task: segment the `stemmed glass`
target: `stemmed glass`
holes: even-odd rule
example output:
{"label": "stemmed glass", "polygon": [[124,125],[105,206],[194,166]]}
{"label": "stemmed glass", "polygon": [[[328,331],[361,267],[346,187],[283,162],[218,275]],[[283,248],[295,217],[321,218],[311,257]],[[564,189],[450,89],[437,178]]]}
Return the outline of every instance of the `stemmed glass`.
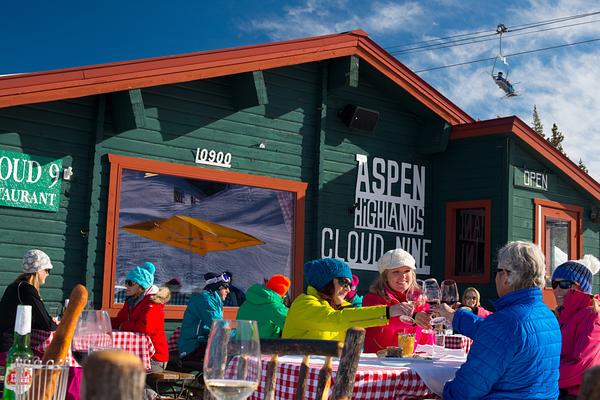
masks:
{"label": "stemmed glass", "polygon": [[[430,278],[425,280],[423,284],[423,288],[424,296],[426,300],[430,307],[430,312],[433,312],[433,309],[439,305],[441,300],[441,291],[437,281],[435,278]],[[431,324],[436,324],[445,323],[446,319],[443,317],[438,316],[431,320]]]}
{"label": "stemmed glass", "polygon": [[209,335],[204,361],[203,376],[207,388],[217,399],[228,400],[240,400],[245,399],[257,389],[261,374],[261,364],[260,343],[256,321],[234,320],[214,320]]}
{"label": "stemmed glass", "polygon": [[440,286],[441,294],[441,302],[446,304],[451,307],[455,305],[459,300],[459,295],[458,291],[457,284],[454,280],[449,280],[443,280]]}
{"label": "stemmed glass", "polygon": [[[414,307],[424,304],[425,300],[423,293],[423,286],[416,284],[411,286],[406,290],[405,294],[406,302]],[[411,324],[415,322],[411,316],[403,315],[399,317],[402,322]]]}
{"label": "stemmed glass", "polygon": [[113,348],[112,328],[109,315],[106,311],[98,310],[84,310],[81,315],[77,323],[71,346],[72,353],[74,358],[80,365],[84,365],[88,356],[91,352]]}

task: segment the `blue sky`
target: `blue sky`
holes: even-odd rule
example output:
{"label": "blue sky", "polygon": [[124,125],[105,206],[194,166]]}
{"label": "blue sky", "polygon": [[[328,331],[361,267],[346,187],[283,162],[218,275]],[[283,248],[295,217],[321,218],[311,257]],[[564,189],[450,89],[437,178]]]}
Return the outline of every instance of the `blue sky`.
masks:
{"label": "blue sky", "polygon": [[[600,1],[568,0],[477,1],[473,0],[381,1],[341,0],[255,1],[130,0],[94,2],[67,1],[51,2],[36,1],[3,3],[3,40],[0,44],[0,74],[20,73],[186,53],[347,31],[359,28],[367,31],[374,40],[391,51],[398,50],[397,46],[436,38],[481,31],[493,31],[498,23],[504,23],[509,29],[536,22],[600,11]],[[509,57],[510,76],[521,96],[506,99],[490,78],[491,61],[419,73],[421,77],[474,117],[482,120],[501,116],[516,115],[531,124],[532,105],[536,104],[548,135],[554,122],[566,136],[563,148],[575,163],[581,158],[596,180],[600,180],[600,158],[599,154],[600,128],[596,120],[600,110],[600,40],[591,43]],[[543,27],[555,29],[535,33],[538,28],[505,34],[502,53],[509,54],[600,38],[600,14]],[[498,53],[498,40],[491,40],[446,49],[396,55],[404,64],[416,71],[433,67],[493,57]]]}

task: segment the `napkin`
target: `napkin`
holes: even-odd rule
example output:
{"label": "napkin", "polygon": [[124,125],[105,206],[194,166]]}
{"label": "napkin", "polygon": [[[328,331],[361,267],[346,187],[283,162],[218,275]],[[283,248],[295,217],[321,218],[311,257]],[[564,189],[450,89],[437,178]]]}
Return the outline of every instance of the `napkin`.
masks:
{"label": "napkin", "polygon": [[422,352],[433,356],[434,359],[441,359],[446,357],[453,358],[460,358],[464,362],[466,358],[465,350],[461,349],[450,349],[435,345],[424,345],[418,344],[415,350],[416,353]]}

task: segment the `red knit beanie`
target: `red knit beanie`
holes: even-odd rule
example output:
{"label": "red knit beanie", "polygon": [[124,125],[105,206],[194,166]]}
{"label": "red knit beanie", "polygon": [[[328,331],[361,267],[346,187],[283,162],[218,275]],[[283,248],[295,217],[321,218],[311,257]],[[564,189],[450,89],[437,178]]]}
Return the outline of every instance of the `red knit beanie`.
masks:
{"label": "red knit beanie", "polygon": [[266,284],[266,287],[272,290],[278,294],[283,297],[287,292],[290,286],[290,279],[283,275],[279,274],[275,274],[270,278]]}

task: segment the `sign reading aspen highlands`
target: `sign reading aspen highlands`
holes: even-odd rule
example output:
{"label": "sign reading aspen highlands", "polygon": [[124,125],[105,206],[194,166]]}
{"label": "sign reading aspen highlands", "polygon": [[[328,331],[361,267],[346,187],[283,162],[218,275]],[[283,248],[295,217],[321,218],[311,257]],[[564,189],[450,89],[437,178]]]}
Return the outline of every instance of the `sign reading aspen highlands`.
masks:
{"label": "sign reading aspen highlands", "polygon": [[32,209],[48,211],[57,211],[60,203],[62,159],[55,160],[50,158],[0,150],[0,206]]}

